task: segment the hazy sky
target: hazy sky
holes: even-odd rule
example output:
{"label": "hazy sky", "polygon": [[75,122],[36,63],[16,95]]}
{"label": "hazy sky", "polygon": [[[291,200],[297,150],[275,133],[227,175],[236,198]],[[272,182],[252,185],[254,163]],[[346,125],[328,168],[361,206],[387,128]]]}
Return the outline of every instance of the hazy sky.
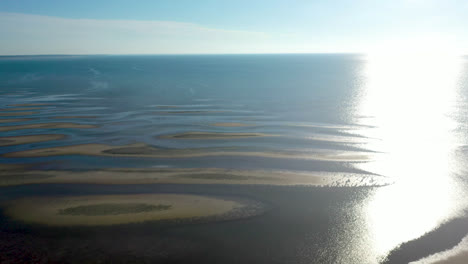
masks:
{"label": "hazy sky", "polygon": [[291,53],[314,52],[396,52],[403,51],[468,53],[468,0],[323,0],[318,1],[294,0],[285,1],[265,0],[200,0],[134,1],[124,0],[100,1],[82,0],[78,1],[26,0],[0,0],[0,55],[21,54],[155,54],[178,53]]}

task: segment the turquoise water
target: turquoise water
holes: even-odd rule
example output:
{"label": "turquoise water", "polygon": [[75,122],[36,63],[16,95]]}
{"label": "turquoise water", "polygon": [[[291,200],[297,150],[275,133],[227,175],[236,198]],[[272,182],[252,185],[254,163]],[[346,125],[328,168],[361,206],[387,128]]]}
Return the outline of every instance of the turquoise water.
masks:
{"label": "turquoise water", "polygon": [[[30,113],[0,118],[28,118],[32,120],[0,124],[1,126],[69,122],[97,126],[93,128],[47,128],[23,129],[0,132],[2,137],[41,134],[65,134],[65,139],[0,147],[0,164],[27,163],[40,170],[94,170],[112,168],[216,168],[306,172],[339,178],[339,187],[286,186],[192,185],[111,185],[45,184],[3,187],[2,200],[34,195],[57,195],[116,193],[181,192],[249,197],[264,202],[271,207],[266,214],[245,220],[197,225],[163,226],[148,224],[67,231],[69,235],[58,235],[59,229],[24,226],[4,217],[2,231],[10,240],[32,239],[31,245],[3,241],[0,246],[11,248],[11,243],[27,252],[41,252],[38,257],[47,256],[54,261],[90,261],[94,256],[78,245],[86,244],[90,251],[103,252],[98,258],[109,262],[118,255],[124,260],[194,263],[239,263],[376,263],[383,260],[398,245],[418,238],[452,219],[463,216],[468,205],[462,199],[468,189],[466,185],[468,133],[468,75],[466,58],[338,55],[222,55],[146,56],[0,57],[0,104],[4,109],[16,104],[46,104]],[[170,158],[67,155],[39,157],[7,157],[6,153],[26,150],[94,143],[118,146],[137,143],[168,149],[201,149],[228,148],[240,152],[263,153],[288,153],[288,157],[248,156],[237,155]],[[164,136],[192,131],[203,132],[263,133],[275,136],[232,139],[173,139]],[[125,248],[112,243],[114,230],[121,230],[121,238],[139,246]],[[335,158],[341,155],[363,155],[364,159]],[[245,125],[229,127],[212,125],[219,123],[241,123]],[[326,160],[313,158],[324,154],[334,158]],[[409,254],[408,259],[415,260],[424,257]],[[164,254],[149,254],[162,249]],[[38,246],[44,239],[48,246]]]}

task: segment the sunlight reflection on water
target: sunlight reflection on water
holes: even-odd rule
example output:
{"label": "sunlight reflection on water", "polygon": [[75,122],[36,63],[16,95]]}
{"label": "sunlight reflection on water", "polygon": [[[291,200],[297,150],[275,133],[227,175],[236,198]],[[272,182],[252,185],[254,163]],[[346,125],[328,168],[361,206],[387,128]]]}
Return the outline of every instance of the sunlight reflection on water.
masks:
{"label": "sunlight reflection on water", "polygon": [[365,202],[362,209],[365,223],[361,234],[366,237],[369,257],[375,259],[382,258],[391,250],[402,243],[416,238],[431,230],[444,221],[458,213],[463,206],[456,198],[459,191],[454,173],[459,169],[454,157],[459,140],[454,132],[458,125],[453,117],[462,66],[461,58],[437,57],[420,57],[368,57],[363,75],[365,82],[362,88],[356,116],[367,117],[356,122],[376,127],[360,131],[364,136],[381,139],[364,143],[363,147],[380,152],[371,163],[359,165],[363,169],[394,178],[395,184],[377,189]]}

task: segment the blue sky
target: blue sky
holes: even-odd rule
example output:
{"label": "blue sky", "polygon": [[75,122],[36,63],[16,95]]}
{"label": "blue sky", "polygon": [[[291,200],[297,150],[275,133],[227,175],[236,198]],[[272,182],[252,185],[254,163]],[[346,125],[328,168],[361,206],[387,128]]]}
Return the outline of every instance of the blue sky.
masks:
{"label": "blue sky", "polygon": [[126,0],[100,1],[0,0],[0,34],[5,37],[0,43],[0,54],[101,54],[217,53],[290,53],[313,52],[375,52],[392,50],[445,51],[468,53],[468,1],[445,0],[344,0],[312,1],[300,0],[278,1],[250,0],[224,1],[206,0],[130,1]]}

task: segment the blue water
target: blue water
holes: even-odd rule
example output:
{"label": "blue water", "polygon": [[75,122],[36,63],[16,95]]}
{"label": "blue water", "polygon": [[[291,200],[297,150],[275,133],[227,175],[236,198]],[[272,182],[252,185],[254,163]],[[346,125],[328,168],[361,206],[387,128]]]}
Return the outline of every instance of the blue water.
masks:
{"label": "blue water", "polygon": [[[156,238],[176,237],[190,244],[202,244],[201,248],[187,250],[187,257],[174,248],[163,260],[155,256],[147,258],[174,263],[191,259],[213,263],[225,262],[288,263],[377,263],[398,245],[418,238],[449,220],[462,216],[468,205],[460,199],[468,190],[466,186],[468,133],[468,71],[466,58],[409,58],[394,56],[337,55],[260,55],[76,56],[0,57],[0,106],[5,109],[15,104],[47,103],[41,109],[30,115],[0,118],[33,118],[28,121],[0,124],[4,126],[54,122],[73,122],[98,126],[91,129],[28,129],[0,132],[2,136],[60,133],[68,136],[62,140],[1,147],[0,154],[37,148],[93,143],[116,145],[143,143],[156,147],[172,149],[232,147],[242,151],[271,152],[291,151],[295,153],[363,153],[370,158],[360,161],[336,160],[324,161],[311,159],[228,156],[172,159],[99,157],[75,155],[27,158],[9,158],[0,156],[0,163],[30,163],[41,169],[81,169],[174,167],[179,168],[208,167],[313,172],[327,173],[344,177],[375,177],[385,183],[363,184],[358,180],[339,188],[244,186],[185,186],[186,191],[205,193],[227,193],[257,198],[272,205],[271,213],[249,220],[200,226],[171,227],[157,232],[150,226],[125,229],[136,243],[145,248],[142,230],[150,229]],[[4,187],[3,199],[40,193],[53,193],[62,188],[67,194],[86,193],[121,193],[123,188],[129,192],[149,191],[143,186],[114,187],[108,186],[33,185],[29,187]],[[278,136],[227,140],[181,140],[160,138],[164,135],[192,131],[221,132],[251,132],[272,134]],[[115,249],[110,244],[108,231],[100,231],[101,245],[87,241],[91,248],[109,253],[101,258],[110,262]],[[78,241],[62,248],[47,247],[52,259],[57,258],[51,251],[62,250],[74,257],[71,249]],[[39,240],[54,232],[53,228],[36,232],[38,237],[28,234],[28,238]],[[249,126],[227,127],[211,125],[226,122],[244,123]],[[209,257],[202,253],[210,247],[220,252]],[[172,186],[154,186],[153,190],[179,188]],[[3,231],[14,237],[20,235],[11,231],[9,225]],[[121,254],[141,256],[139,251],[123,253],[117,250]],[[53,119],[64,116],[85,116],[71,119]],[[212,241],[225,241],[224,247]],[[255,229],[260,230],[252,236],[247,235]],[[236,256],[236,251],[244,252],[243,257]],[[388,228],[400,231],[388,232]]]}

